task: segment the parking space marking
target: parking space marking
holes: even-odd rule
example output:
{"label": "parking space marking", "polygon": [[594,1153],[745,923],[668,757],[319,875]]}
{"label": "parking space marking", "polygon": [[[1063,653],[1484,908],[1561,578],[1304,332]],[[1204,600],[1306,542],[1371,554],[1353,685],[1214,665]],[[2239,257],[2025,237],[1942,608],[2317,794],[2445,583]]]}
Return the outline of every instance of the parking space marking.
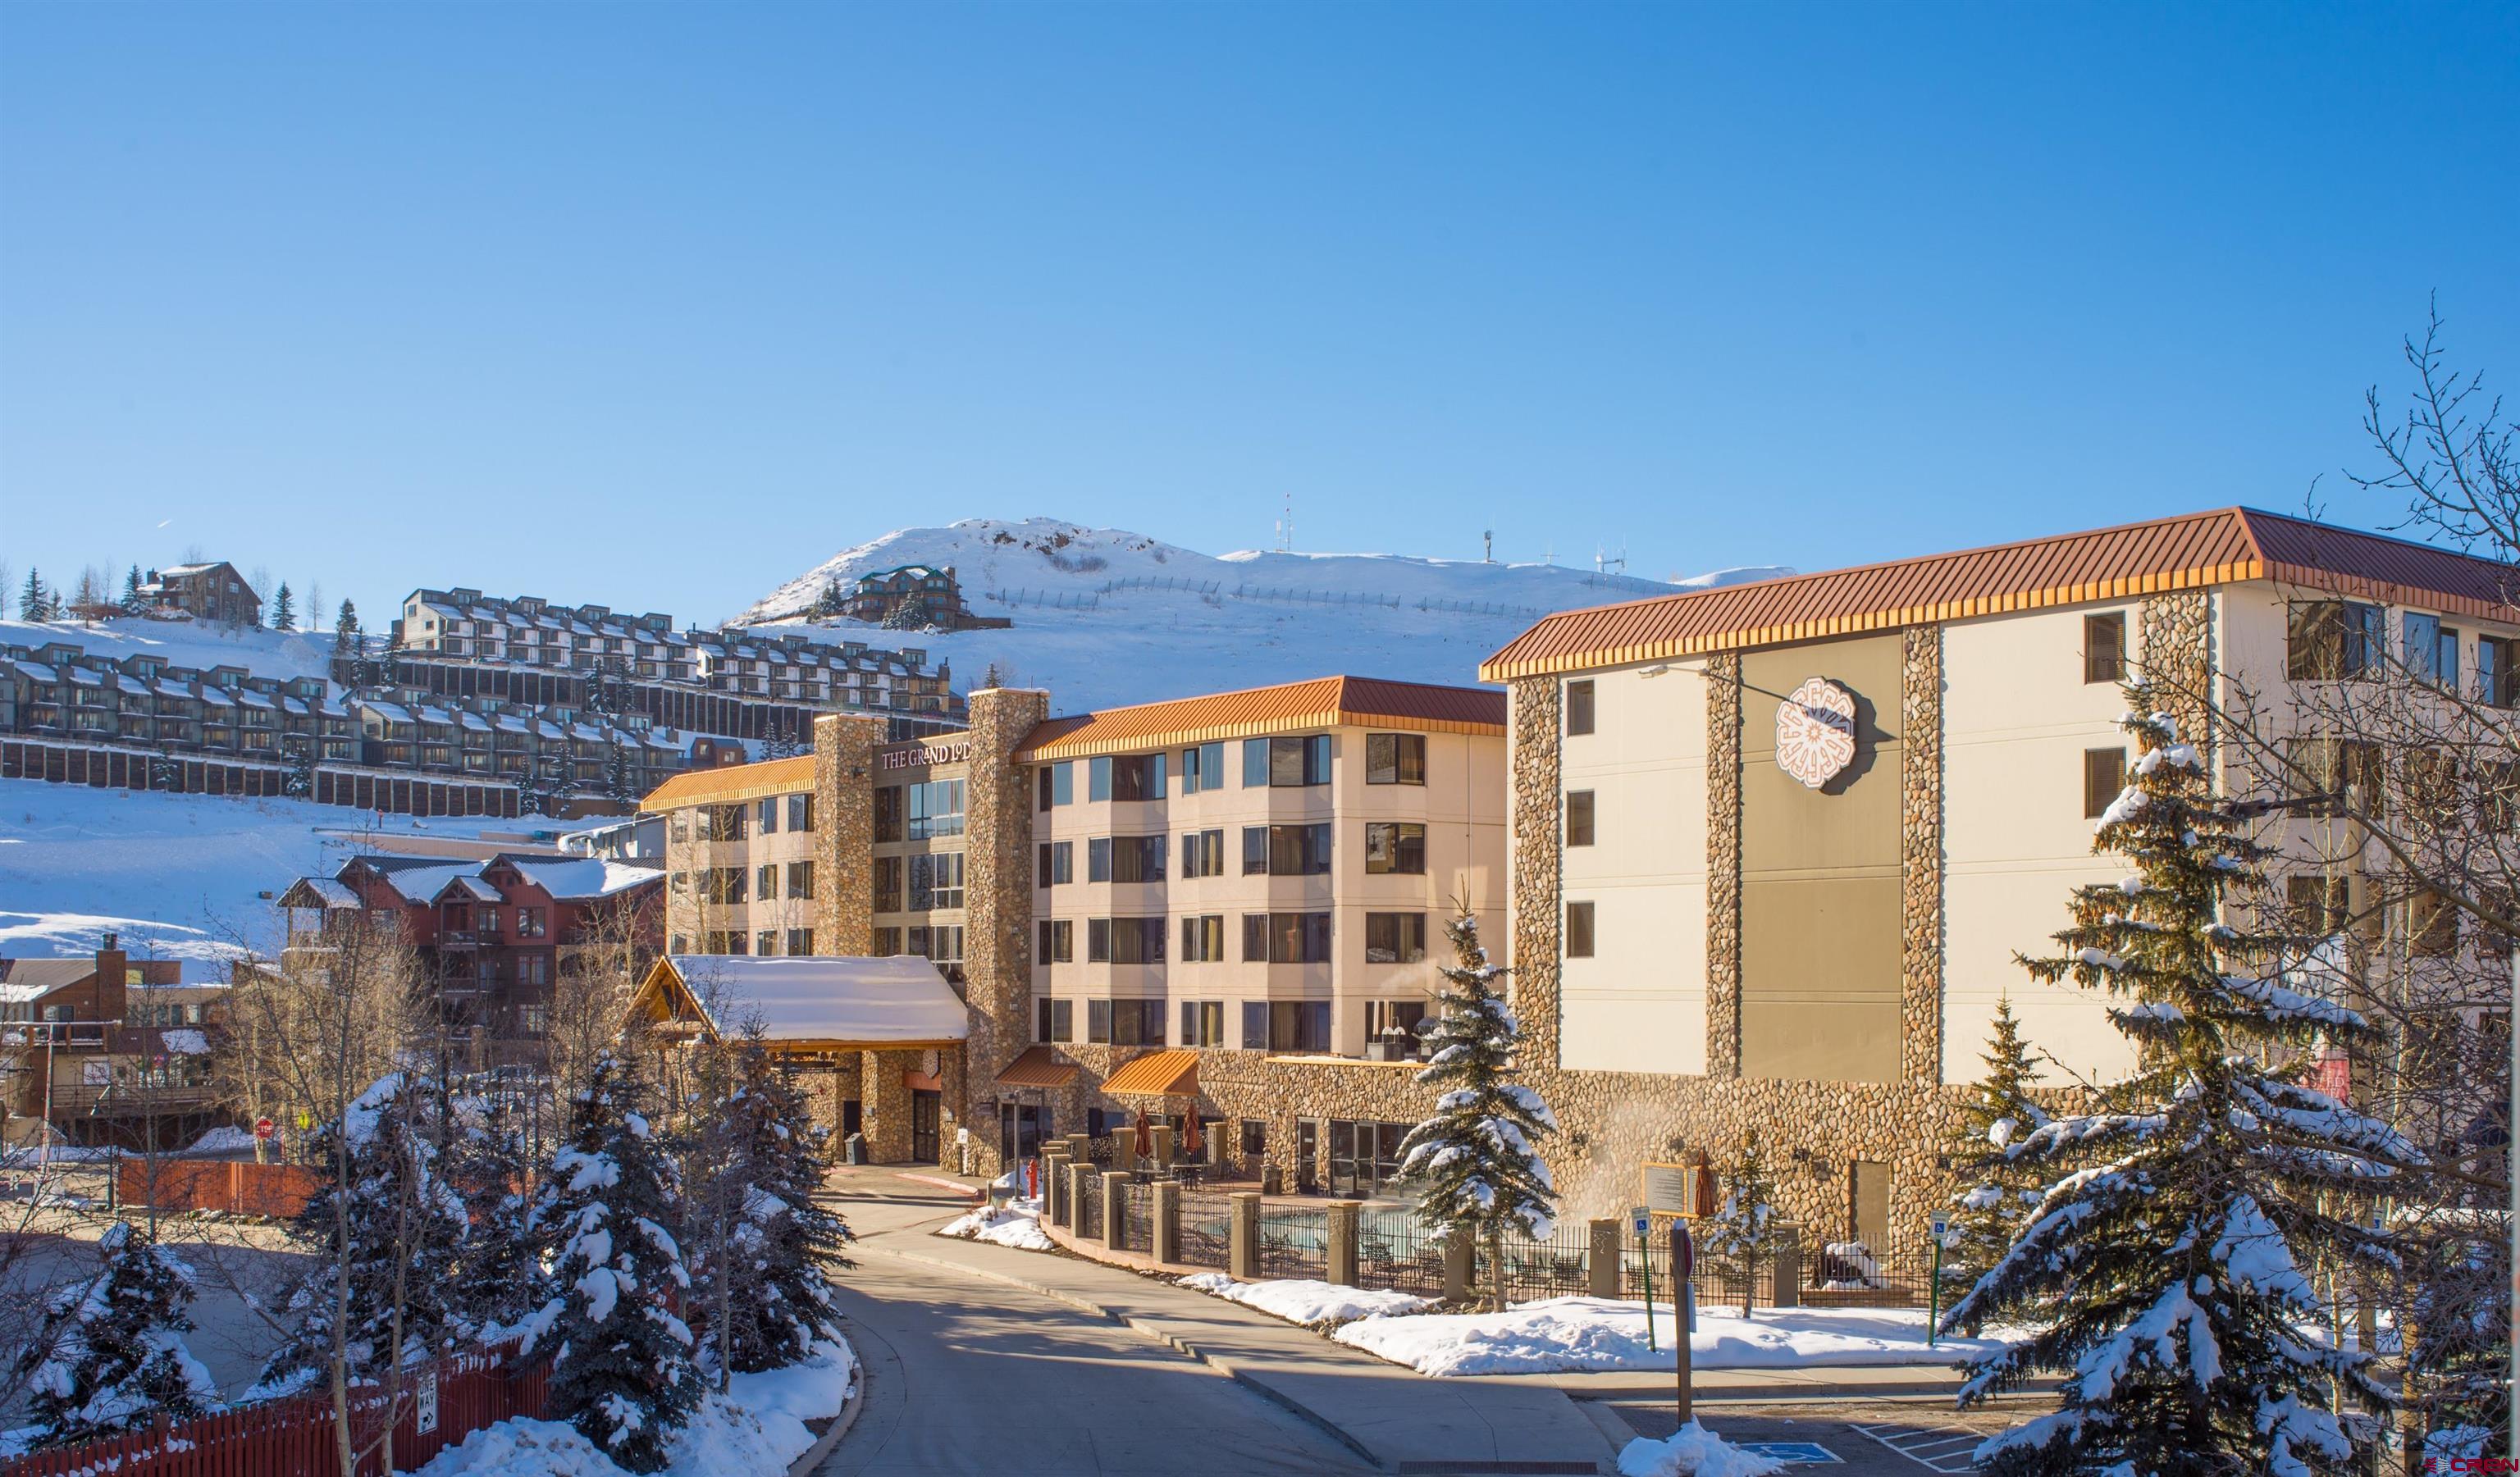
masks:
{"label": "parking space marking", "polygon": [[1790,1464],[1840,1464],[1843,1459],[1823,1445],[1809,1441],[1764,1441],[1733,1443],[1742,1450]]}
{"label": "parking space marking", "polygon": [[1930,1470],[1951,1477],[1975,1471],[1974,1450],[1986,1437],[1964,1428],[1948,1426],[1923,1429],[1894,1425],[1854,1425],[1850,1428]]}

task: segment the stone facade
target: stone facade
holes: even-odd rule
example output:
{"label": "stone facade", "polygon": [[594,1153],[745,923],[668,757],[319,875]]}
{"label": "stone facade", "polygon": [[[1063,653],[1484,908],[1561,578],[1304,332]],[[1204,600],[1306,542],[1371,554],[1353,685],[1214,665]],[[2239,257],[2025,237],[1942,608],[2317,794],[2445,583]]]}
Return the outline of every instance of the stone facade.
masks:
{"label": "stone facade", "polygon": [[1708,707],[1706,755],[1707,833],[1706,977],[1707,1075],[1716,1079],[1739,1076],[1741,956],[1741,697],[1739,653],[1723,651],[1709,659],[1706,682]]}
{"label": "stone facade", "polygon": [[873,886],[872,864],[874,754],[886,738],[886,720],[870,715],[833,714],[820,717],[815,724],[814,802],[817,831],[816,853],[815,952],[822,956],[859,958],[873,953]]}
{"label": "stone facade", "polygon": [[1930,1086],[1941,1080],[1945,946],[1943,797],[1943,645],[1940,625],[1920,625],[1903,632],[1901,850],[1902,859],[1902,1081]]}
{"label": "stone facade", "polygon": [[2177,719],[2182,737],[2202,743],[2208,738],[2204,695],[2212,691],[2214,653],[2212,649],[2213,596],[2211,590],[2188,590],[2145,597],[2139,605],[2139,657],[2135,673],[2155,685],[2162,694],[2162,706]]}
{"label": "stone facade", "polygon": [[948,1093],[947,1141],[957,1127],[968,1127],[976,1174],[1002,1173],[994,1109],[997,1076],[1030,1042],[1033,871],[1032,862],[1033,809],[1023,771],[1012,761],[1017,745],[1049,715],[1049,694],[1037,690],[990,689],[970,694],[970,748],[966,795],[966,912],[965,967],[971,1033],[962,1055],[960,1092]]}
{"label": "stone facade", "polygon": [[[1530,1058],[1554,1063],[1558,1058],[1560,1005],[1557,968],[1562,921],[1562,802],[1560,769],[1561,689],[1554,678],[1517,680],[1509,690],[1508,751],[1520,760],[1509,767],[1508,961],[1514,966],[1508,981],[1509,998],[1530,1048]],[[1442,941],[1429,938],[1430,951],[1441,951]]]}

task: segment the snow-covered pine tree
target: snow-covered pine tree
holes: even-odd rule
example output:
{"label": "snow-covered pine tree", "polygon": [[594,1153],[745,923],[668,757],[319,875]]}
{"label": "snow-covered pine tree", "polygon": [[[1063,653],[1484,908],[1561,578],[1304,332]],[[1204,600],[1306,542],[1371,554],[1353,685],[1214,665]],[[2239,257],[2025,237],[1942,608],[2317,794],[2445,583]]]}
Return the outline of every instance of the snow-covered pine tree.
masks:
{"label": "snow-covered pine tree", "polygon": [[338,611],[335,630],[337,655],[357,655],[363,649],[359,620],[353,602],[346,599],[341,602]]}
{"label": "snow-covered pine tree", "polygon": [[483,1343],[495,1341],[517,1327],[548,1299],[541,1264],[542,1249],[530,1227],[527,1101],[498,1079],[469,1083],[448,1145],[449,1177],[465,1199],[469,1224],[457,1257],[459,1270],[452,1299],[456,1314]]}
{"label": "snow-covered pine tree", "polygon": [[2076,888],[2061,957],[2021,961],[2034,977],[2111,991],[2110,1020],[2137,1048],[2136,1071],[2106,1091],[2100,1110],[2045,1124],[2006,1148],[2015,1159],[2082,1164],[2053,1183],[2020,1238],[1952,1310],[1943,1326],[1971,1334],[1998,1318],[2021,1320],[2037,1331],[1974,1362],[1959,1398],[1970,1405],[2047,1371],[2065,1374],[2057,1410],[1985,1442],[1977,1455],[1995,1477],[2036,1473],[2343,1473],[2376,1428],[2361,1414],[2340,1420],[2331,1405],[2377,1412],[2391,1397],[2364,1367],[2368,1354],[2318,1345],[2303,1333],[2321,1312],[2305,1261],[2352,1271],[2394,1264],[2392,1239],[2352,1209],[2390,1188],[2421,1156],[2397,1131],[2301,1084],[2258,1053],[2375,1035],[2355,1010],[2296,989],[2314,940],[2249,924],[2285,918],[2261,870],[2271,853],[2254,840],[2242,809],[2211,788],[2204,756],[2133,686],[2124,726],[2138,749],[2127,787],[2097,822],[2095,848],[2133,861],[2124,880]]}
{"label": "snow-covered pine tree", "polygon": [[318,1130],[314,1164],[322,1180],[289,1231],[292,1242],[312,1259],[312,1268],[291,1294],[286,1313],[292,1326],[263,1365],[255,1390],[268,1396],[294,1392],[329,1380],[338,1354],[347,1381],[379,1380],[390,1371],[452,1352],[470,1333],[453,1304],[460,1249],[468,1232],[466,1205],[446,1176],[437,1141],[444,1104],[427,1088],[390,1073],[362,1093],[340,1121]]}
{"label": "snow-covered pine tree", "polygon": [[145,601],[141,591],[142,580],[140,566],[134,564],[128,569],[119,604],[124,615],[139,616],[145,608]]}
{"label": "snow-covered pine tree", "polygon": [[182,762],[169,754],[158,754],[151,757],[149,767],[149,785],[152,790],[174,791],[182,788],[184,774]]}
{"label": "snow-covered pine tree", "polygon": [[49,618],[48,594],[38,569],[31,565],[19,598],[20,619],[26,621],[41,621]]}
{"label": "snow-covered pine tree", "polygon": [[818,595],[811,613],[815,619],[827,619],[838,616],[844,608],[844,600],[839,583],[835,577],[827,579]]}
{"label": "snow-covered pine tree", "polygon": [[19,1372],[27,1377],[29,1422],[35,1447],[64,1446],[102,1438],[163,1417],[177,1422],[203,1415],[216,1401],[217,1389],[207,1370],[187,1349],[182,1335],[197,1327],[187,1311],[194,1295],[192,1271],[127,1223],[117,1222],[98,1241],[103,1265],[94,1276],[54,1293],[36,1337],[20,1355]]}
{"label": "snow-covered pine tree", "polygon": [[636,742],[636,736],[616,731],[607,752],[604,791],[608,799],[623,803],[636,803],[645,791],[640,783],[638,768],[628,744]]}
{"label": "snow-covered pine tree", "polygon": [[734,1370],[746,1372],[786,1365],[809,1355],[816,1341],[838,1332],[827,1286],[827,1272],[850,1265],[843,1249],[852,1235],[837,1209],[815,1198],[829,1167],[829,1130],[815,1123],[804,1098],[757,1041],[742,1048],[726,1115],[736,1127],[748,1189],[736,1232],[730,1239],[730,1267],[744,1296],[731,1301],[726,1362]]}
{"label": "snow-covered pine tree", "polygon": [[1960,1180],[1949,1217],[1955,1239],[1946,1264],[1946,1274],[1959,1273],[1971,1279],[1997,1264],[2028,1223],[2052,1176],[2043,1174],[2036,1160],[2014,1158],[2003,1152],[2009,1144],[2049,1122],[2049,1114],[2029,1097],[2027,1089],[2038,1073],[2006,996],[1999,1000],[1982,1060],[1987,1064],[1951,1133],[1946,1156]]}
{"label": "snow-covered pine tree", "polygon": [[1783,1222],[1775,1205],[1776,1187],[1759,1132],[1749,1131],[1723,1170],[1726,1197],[1703,1231],[1703,1253],[1740,1277],[1743,1319],[1749,1319],[1754,1312],[1756,1268],[1772,1259]]}
{"label": "snow-covered pine tree", "polygon": [[297,629],[293,595],[287,582],[283,581],[277,586],[269,617],[271,628],[276,631],[292,632]]}
{"label": "snow-covered pine tree", "polygon": [[535,1209],[535,1227],[556,1248],[551,1280],[562,1291],[530,1320],[528,1347],[556,1346],[548,1406],[552,1418],[567,1420],[617,1464],[632,1472],[654,1472],[666,1464],[666,1435],[686,1422],[702,1394],[691,1330],[673,1311],[673,1300],[691,1281],[670,1228],[680,1219],[675,1168],[654,1136],[628,1069],[608,1052],[599,1059],[573,1105],[567,1141],[554,1156]]}
{"label": "snow-covered pine tree", "polygon": [[292,736],[285,741],[284,758],[287,766],[284,776],[284,795],[293,798],[309,798],[314,794],[316,762],[313,741],[301,736]]}
{"label": "snow-covered pine tree", "polygon": [[1557,1128],[1554,1115],[1535,1091],[1511,1080],[1519,1026],[1498,985],[1508,970],[1492,963],[1480,942],[1475,918],[1464,911],[1446,925],[1456,962],[1442,969],[1441,1013],[1427,1037],[1434,1053],[1415,1081],[1439,1090],[1434,1115],[1415,1126],[1404,1141],[1401,1178],[1419,1193],[1418,1215],[1423,1224],[1486,1247],[1489,1276],[1488,1302],[1498,1312],[1506,1306],[1504,1239],[1509,1229],[1543,1240],[1553,1231],[1555,1189],[1534,1141]]}

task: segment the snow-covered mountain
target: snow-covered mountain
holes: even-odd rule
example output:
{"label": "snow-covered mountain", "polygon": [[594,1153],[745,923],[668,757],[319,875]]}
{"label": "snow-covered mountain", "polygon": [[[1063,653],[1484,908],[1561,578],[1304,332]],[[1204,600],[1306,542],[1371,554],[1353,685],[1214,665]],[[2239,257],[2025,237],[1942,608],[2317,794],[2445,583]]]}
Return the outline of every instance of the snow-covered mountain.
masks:
{"label": "snow-covered mountain", "polygon": [[1476,663],[1547,613],[1790,573],[1775,565],[1723,569],[1675,584],[1556,565],[1493,563],[1395,556],[1246,552],[1210,556],[1130,532],[1038,518],[1014,522],[970,518],[948,526],[902,529],[840,553],[776,589],[739,617],[747,625],[798,625],[829,582],[850,590],[860,575],[909,564],[953,565],[974,614],[1012,619],[1012,629],[939,633],[880,632],[855,621],[813,622],[836,635],[919,648],[952,662],[956,688],[969,687],[993,664],[1005,685],[1050,688],[1058,710],[1067,712],[1339,673],[1462,684],[1476,683]]}

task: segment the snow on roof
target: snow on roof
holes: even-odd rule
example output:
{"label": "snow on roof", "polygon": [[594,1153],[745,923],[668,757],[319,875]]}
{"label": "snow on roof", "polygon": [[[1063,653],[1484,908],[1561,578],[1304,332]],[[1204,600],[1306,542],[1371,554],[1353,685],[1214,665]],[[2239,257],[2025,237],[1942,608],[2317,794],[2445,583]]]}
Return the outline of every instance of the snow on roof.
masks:
{"label": "snow on roof", "polygon": [[476,861],[441,866],[424,866],[385,872],[382,875],[387,886],[407,902],[426,903],[433,901],[458,875],[474,875],[480,864]]}
{"label": "snow on roof", "polygon": [[414,715],[408,710],[396,704],[373,700],[362,700],[360,705],[367,710],[372,711],[390,722],[416,722]]}
{"label": "snow on roof", "polygon": [[660,881],[664,873],[656,869],[639,867],[604,859],[589,858],[564,861],[509,858],[513,866],[529,880],[559,900],[608,897],[647,884]]}
{"label": "snow on roof", "polygon": [[54,669],[48,666],[22,659],[12,663],[21,674],[36,682],[49,683],[58,680]]}
{"label": "snow on roof", "polygon": [[497,888],[475,874],[464,873],[452,877],[445,886],[439,890],[438,896],[443,896],[446,891],[453,890],[461,891],[481,902],[497,902],[502,900],[502,895]]}
{"label": "snow on roof", "polygon": [[722,1032],[739,1032],[757,1019],[769,1041],[909,1042],[965,1041],[968,1031],[967,1007],[928,960],[911,955],[885,958],[685,956],[666,960],[686,986],[705,1004],[712,1024]]}
{"label": "snow on roof", "polygon": [[319,900],[327,909],[355,909],[361,905],[357,895],[350,887],[335,879],[316,877],[302,877],[291,888],[292,893],[301,890]]}

